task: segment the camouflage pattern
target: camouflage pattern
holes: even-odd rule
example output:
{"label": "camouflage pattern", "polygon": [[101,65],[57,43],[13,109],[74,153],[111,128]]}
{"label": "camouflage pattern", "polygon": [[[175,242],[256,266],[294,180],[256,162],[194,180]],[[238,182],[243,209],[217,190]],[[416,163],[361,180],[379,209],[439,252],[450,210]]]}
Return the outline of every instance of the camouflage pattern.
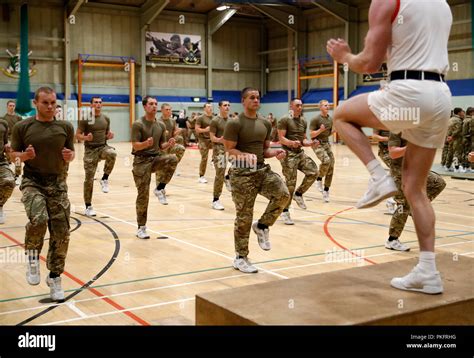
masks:
{"label": "camouflage pattern", "polygon": [[104,169],[104,173],[110,175],[114,167],[117,155],[115,149],[107,145],[97,147],[85,147],[84,158],[83,158],[85,174],[85,179],[83,185],[83,194],[85,203],[92,203],[92,197],[94,181],[94,176],[96,172],[98,164],[100,160],[105,160]]}
{"label": "camouflage pattern", "polygon": [[146,225],[151,177],[152,172],[156,174],[164,184],[169,183],[176,169],[178,162],[177,157],[173,155],[145,156],[140,156],[136,155],[133,162],[133,167],[132,171],[135,183],[138,193],[136,201],[136,206],[137,222],[140,227]]}
{"label": "camouflage pattern", "polygon": [[286,206],[287,210],[291,204],[297,181],[297,170],[303,172],[305,176],[302,182],[296,191],[303,194],[310,188],[318,176],[318,169],[317,165],[310,157],[306,155],[304,151],[297,153],[291,151],[287,151],[287,156],[281,161],[282,167],[282,172],[285,178],[286,185],[289,191],[290,197]]}
{"label": "camouflage pattern", "polygon": [[319,170],[319,177],[324,178],[324,186],[329,187],[331,186],[334,169],[335,161],[334,156],[332,152],[330,144],[327,142],[323,142],[316,148],[312,148],[318,158],[321,162]]}
{"label": "camouflage pattern", "polygon": [[472,116],[467,116],[467,114],[463,122],[463,132],[462,130],[463,138],[463,155],[462,164],[464,168],[467,168],[472,167],[472,163],[469,163],[468,159],[468,155],[470,151],[471,152],[473,147],[473,143],[472,139],[474,130],[474,125]]}
{"label": "camouflage pattern", "polygon": [[[390,224],[389,235],[399,238],[405,226],[407,219],[410,214],[410,208],[408,202],[403,193],[402,189],[401,166],[399,163],[392,166],[390,171],[397,187],[398,191],[394,198],[397,203],[397,209],[393,215]],[[446,183],[443,178],[434,172],[429,172],[427,179],[427,195],[430,201],[434,200],[444,189],[446,185]]]}
{"label": "camouflage pattern", "polygon": [[[162,155],[172,155],[176,156],[177,160],[177,164],[179,163],[184,155],[185,151],[185,147],[184,146],[179,144],[175,144],[172,148],[168,148],[164,150],[162,150]],[[157,171],[155,180],[157,186],[161,183],[168,183],[169,181],[170,180],[166,181],[166,178],[163,178],[163,175],[166,176],[170,173],[169,172]],[[171,174],[171,178],[173,176],[176,169],[176,166],[175,169]],[[177,140],[180,137],[176,137]]]}
{"label": "camouflage pattern", "polygon": [[210,149],[212,149],[212,143],[210,139],[205,139],[201,137],[198,138],[199,143],[198,147],[201,155],[201,160],[199,170],[199,176],[204,176],[206,171],[208,158],[209,150]]}
{"label": "camouflage pattern", "polygon": [[463,155],[463,138],[462,136],[463,120],[459,117],[455,115],[449,120],[449,124],[447,136],[453,136],[453,140],[449,143],[446,161],[446,165],[449,169],[454,162],[455,167],[456,166],[460,165]]}
{"label": "camouflage pattern", "polygon": [[0,207],[2,207],[11,196],[14,188],[15,188],[15,179],[11,170],[7,162],[3,161],[4,162],[0,162]]}
{"label": "camouflage pattern", "polygon": [[227,163],[225,149],[222,144],[213,143],[213,152],[212,159],[214,166],[216,174],[215,175],[213,191],[213,198],[219,198],[222,193],[222,191],[225,179],[225,174]]}
{"label": "camouflage pattern", "polygon": [[441,165],[444,166],[446,165],[447,161],[448,152],[449,148],[449,143],[446,139],[443,147],[441,161]]}
{"label": "camouflage pattern", "polygon": [[40,253],[44,242],[45,231],[48,227],[50,234],[49,248],[47,258],[47,267],[50,272],[60,275],[63,272],[68,248],[70,233],[70,203],[67,194],[67,186],[63,177],[59,176],[39,176],[35,177],[25,176],[22,181],[21,187],[22,195],[22,200],[29,221],[26,226],[25,241],[25,249],[27,253],[35,250]]}
{"label": "camouflage pattern", "polygon": [[379,146],[378,156],[387,166],[389,169],[391,166],[391,160],[388,149],[388,146],[382,147]]}
{"label": "camouflage pattern", "polygon": [[258,193],[259,194],[270,200],[263,215],[260,219],[260,223],[268,226],[272,226],[282,212],[290,197],[288,190],[282,179],[278,174],[273,172],[268,164],[259,169],[237,168],[231,168],[229,171],[232,189],[232,196],[236,210],[236,217],[234,225],[234,237],[236,253],[241,256],[247,256],[249,252],[248,248],[249,238],[253,217],[254,204]]}

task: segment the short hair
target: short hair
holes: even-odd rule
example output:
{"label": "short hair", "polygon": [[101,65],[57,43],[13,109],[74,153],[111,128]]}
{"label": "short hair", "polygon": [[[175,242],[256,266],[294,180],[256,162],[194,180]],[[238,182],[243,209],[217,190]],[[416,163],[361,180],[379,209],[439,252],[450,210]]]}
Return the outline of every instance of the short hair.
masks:
{"label": "short hair", "polygon": [[155,99],[156,101],[156,98],[152,96],[146,95],[148,96],[143,97],[142,101],[142,105],[145,106],[147,105],[149,99]]}
{"label": "short hair", "polygon": [[229,102],[230,105],[230,101],[226,99],[224,99],[218,102],[218,106],[221,107],[222,106],[224,102]]}
{"label": "short hair", "polygon": [[329,101],[325,99],[321,99],[323,100],[320,100],[318,105],[320,106],[324,103],[328,103],[329,105]]}
{"label": "short hair", "polygon": [[302,99],[297,97],[295,97],[291,99],[290,104],[293,104],[294,101],[298,100],[302,102],[303,103]]}
{"label": "short hair", "polygon": [[100,99],[102,102],[102,97],[98,96],[92,96],[90,102],[92,105],[94,100],[95,99]]}
{"label": "short hair", "polygon": [[62,107],[59,103],[58,105],[57,103],[56,108],[62,108]]}
{"label": "short hair", "polygon": [[207,105],[210,105],[212,108],[212,102],[206,102],[203,106],[203,108],[206,108]]}
{"label": "short hair", "polygon": [[474,107],[468,107],[466,110],[466,115],[471,116],[474,111]]}
{"label": "short hair", "polygon": [[11,103],[17,104],[16,103],[14,100],[8,100],[7,102],[7,106]]}
{"label": "short hair", "polygon": [[161,106],[162,111],[163,109],[163,108],[167,106],[171,108],[171,105],[167,103],[163,103]]}
{"label": "short hair", "polygon": [[253,87],[245,87],[241,92],[241,99],[244,99],[246,96],[248,92],[253,91],[257,91],[259,94],[260,97],[260,91],[257,89]]}
{"label": "short hair", "polygon": [[453,112],[456,116],[457,115],[461,112],[463,111],[463,109],[458,107],[457,107],[455,108],[454,108]]}
{"label": "short hair", "polygon": [[39,88],[35,91],[34,98],[36,100],[38,100],[39,96],[40,93],[53,94],[53,93],[56,94],[55,90],[50,87],[46,86],[43,86]]}

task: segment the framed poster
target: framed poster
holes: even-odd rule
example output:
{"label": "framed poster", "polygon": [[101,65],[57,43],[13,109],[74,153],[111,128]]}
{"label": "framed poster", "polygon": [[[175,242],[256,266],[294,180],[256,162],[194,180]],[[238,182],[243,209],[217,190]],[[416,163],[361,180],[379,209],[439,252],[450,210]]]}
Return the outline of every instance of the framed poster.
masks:
{"label": "framed poster", "polygon": [[196,65],[201,63],[201,36],[197,35],[192,35],[171,33],[151,32],[146,32],[146,56],[148,61],[156,61],[156,62],[181,64]]}

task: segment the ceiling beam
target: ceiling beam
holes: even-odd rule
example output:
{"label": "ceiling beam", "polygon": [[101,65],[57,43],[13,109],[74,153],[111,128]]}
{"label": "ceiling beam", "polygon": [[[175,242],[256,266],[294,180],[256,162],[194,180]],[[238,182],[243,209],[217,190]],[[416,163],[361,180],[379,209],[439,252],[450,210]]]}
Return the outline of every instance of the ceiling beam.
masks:
{"label": "ceiling beam", "polygon": [[352,17],[350,9],[350,6],[342,3],[326,0],[312,0],[312,4],[318,7],[337,18],[343,22],[352,21]]}
{"label": "ceiling beam", "polygon": [[164,0],[154,1],[148,0],[142,7],[140,23],[141,28],[149,26],[153,21],[169,3],[169,0]]}
{"label": "ceiling beam", "polygon": [[71,17],[69,16],[74,16],[81,6],[85,3],[87,3],[87,0],[72,0],[68,2],[67,7],[67,18]]}
{"label": "ceiling beam", "polygon": [[[294,32],[297,32],[297,24],[298,16],[299,15],[281,11],[265,5],[260,5],[249,3],[246,4],[262,13],[286,28]],[[293,21],[290,22],[290,16],[293,16]]]}
{"label": "ceiling beam", "polygon": [[215,10],[209,13],[208,26],[209,30],[209,34],[212,35],[230,19],[237,11],[237,9],[231,8],[223,11],[219,11]]}

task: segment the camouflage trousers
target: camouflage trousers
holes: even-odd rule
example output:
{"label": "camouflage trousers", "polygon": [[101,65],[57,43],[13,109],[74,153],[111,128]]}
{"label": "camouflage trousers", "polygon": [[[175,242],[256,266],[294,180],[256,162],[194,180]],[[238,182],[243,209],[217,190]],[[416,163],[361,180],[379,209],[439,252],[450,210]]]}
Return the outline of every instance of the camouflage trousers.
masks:
{"label": "camouflage trousers", "polygon": [[268,164],[257,170],[244,168],[231,168],[229,171],[232,190],[232,196],[236,210],[236,217],[234,225],[234,240],[236,253],[241,256],[247,256],[249,252],[248,246],[249,242],[249,238],[253,217],[253,211],[257,193],[270,200],[263,215],[259,220],[260,223],[268,226],[272,226],[282,212],[289,199],[290,195],[286,186],[280,176],[272,171]]}
{"label": "camouflage trousers", "polygon": [[225,173],[227,165],[227,159],[225,153],[225,149],[223,145],[214,143],[212,159],[214,166],[216,174],[215,175],[213,190],[213,194],[214,198],[219,198],[222,193],[222,191],[225,179]]}
{"label": "camouflage trousers", "polygon": [[466,138],[464,138],[463,145],[463,157],[461,163],[462,164],[464,168],[468,168],[472,167],[472,163],[469,163],[468,159],[468,155],[471,151],[472,145],[472,141],[470,137]]}
{"label": "camouflage trousers", "polygon": [[4,161],[0,163],[0,207],[4,207],[3,206],[11,196],[13,191],[15,187],[15,179],[13,173],[10,168],[8,162]]}
{"label": "camouflage trousers", "polygon": [[297,153],[288,150],[286,157],[281,162],[282,168],[282,172],[285,178],[286,185],[289,191],[290,197],[286,206],[286,209],[288,209],[294,194],[297,181],[297,170],[303,172],[305,176],[302,182],[296,191],[301,194],[304,194],[316,180],[318,176],[318,169],[317,165],[310,157],[306,155],[304,151]]}
{"label": "camouflage trousers", "polygon": [[392,162],[389,154],[388,147],[387,147],[383,149],[381,148],[379,148],[378,155],[381,160],[386,164],[388,168],[391,168],[391,164]]}
{"label": "camouflage trousers", "polygon": [[20,176],[22,172],[22,163],[20,159],[18,158],[14,163],[8,156],[8,163],[13,164],[14,164],[15,176],[16,177]]}
{"label": "camouflage trousers", "polygon": [[83,160],[84,163],[85,177],[83,185],[83,195],[85,203],[91,203],[92,199],[93,190],[94,182],[94,178],[97,168],[98,164],[100,160],[105,160],[104,169],[104,174],[110,175],[114,167],[117,155],[115,149],[107,145],[95,148],[86,147]]}
{"label": "camouflage trousers", "polygon": [[463,147],[462,138],[458,138],[449,143],[447,155],[446,160],[446,165],[449,169],[453,163],[455,165],[453,166],[458,166],[462,164],[463,152]]}
{"label": "camouflage trousers", "polygon": [[447,157],[449,146],[449,142],[446,141],[443,147],[441,161],[441,165],[444,166],[446,165],[447,161]]}
{"label": "camouflage trousers", "polygon": [[318,158],[321,162],[319,170],[319,178],[325,178],[324,183],[325,188],[331,186],[334,169],[335,161],[334,156],[332,152],[331,147],[329,143],[322,143],[316,148],[312,148]]}
{"label": "camouflage trousers", "polygon": [[58,275],[63,273],[67,254],[70,236],[70,204],[67,193],[67,186],[64,178],[46,178],[42,179],[25,176],[22,181],[21,187],[22,195],[22,200],[29,221],[26,226],[25,241],[25,249],[27,253],[35,252],[40,253],[43,246],[46,230],[48,227],[50,235],[48,255],[47,256],[47,266],[48,270]]}
{"label": "camouflage trousers", "polygon": [[151,173],[156,173],[157,177],[160,177],[163,183],[166,184],[170,181],[173,174],[176,168],[178,161],[175,155],[159,155],[154,157],[152,156],[147,157],[143,156],[135,156],[133,163],[133,167],[132,171],[138,194],[136,201],[136,206],[137,222],[139,226],[143,226],[146,224],[149,199],[149,195],[151,178]]}
{"label": "camouflage trousers", "polygon": [[201,156],[201,160],[199,170],[199,176],[204,176],[206,171],[208,158],[209,150],[212,149],[212,143],[210,139],[205,139],[201,137],[199,137],[199,145],[198,145]]}
{"label": "camouflage trousers", "polygon": [[189,139],[189,132],[188,128],[181,128],[180,127],[181,131],[177,137],[177,143],[184,145],[185,147],[188,145]]}
{"label": "camouflage trousers", "polygon": [[[407,200],[402,191],[402,180],[400,171],[397,167],[394,172],[392,168],[391,173],[397,187],[398,191],[394,198],[397,203],[397,209],[393,215],[390,223],[389,234],[388,235],[399,238],[404,228],[409,215],[410,215],[410,207]],[[426,186],[427,195],[430,201],[434,200],[444,189],[446,185],[446,183],[442,177],[433,172],[429,172],[427,179],[427,188]]]}
{"label": "camouflage trousers", "polygon": [[[162,155],[175,155],[177,159],[177,164],[179,163],[184,155],[185,151],[185,147],[183,145],[179,144],[174,144],[176,145],[172,147],[162,151]],[[160,171],[156,173],[156,186],[160,183],[165,183],[165,179],[162,177],[164,172]],[[174,170],[172,174],[171,172],[171,176],[173,176],[175,171]],[[168,172],[163,175],[168,175]]]}

